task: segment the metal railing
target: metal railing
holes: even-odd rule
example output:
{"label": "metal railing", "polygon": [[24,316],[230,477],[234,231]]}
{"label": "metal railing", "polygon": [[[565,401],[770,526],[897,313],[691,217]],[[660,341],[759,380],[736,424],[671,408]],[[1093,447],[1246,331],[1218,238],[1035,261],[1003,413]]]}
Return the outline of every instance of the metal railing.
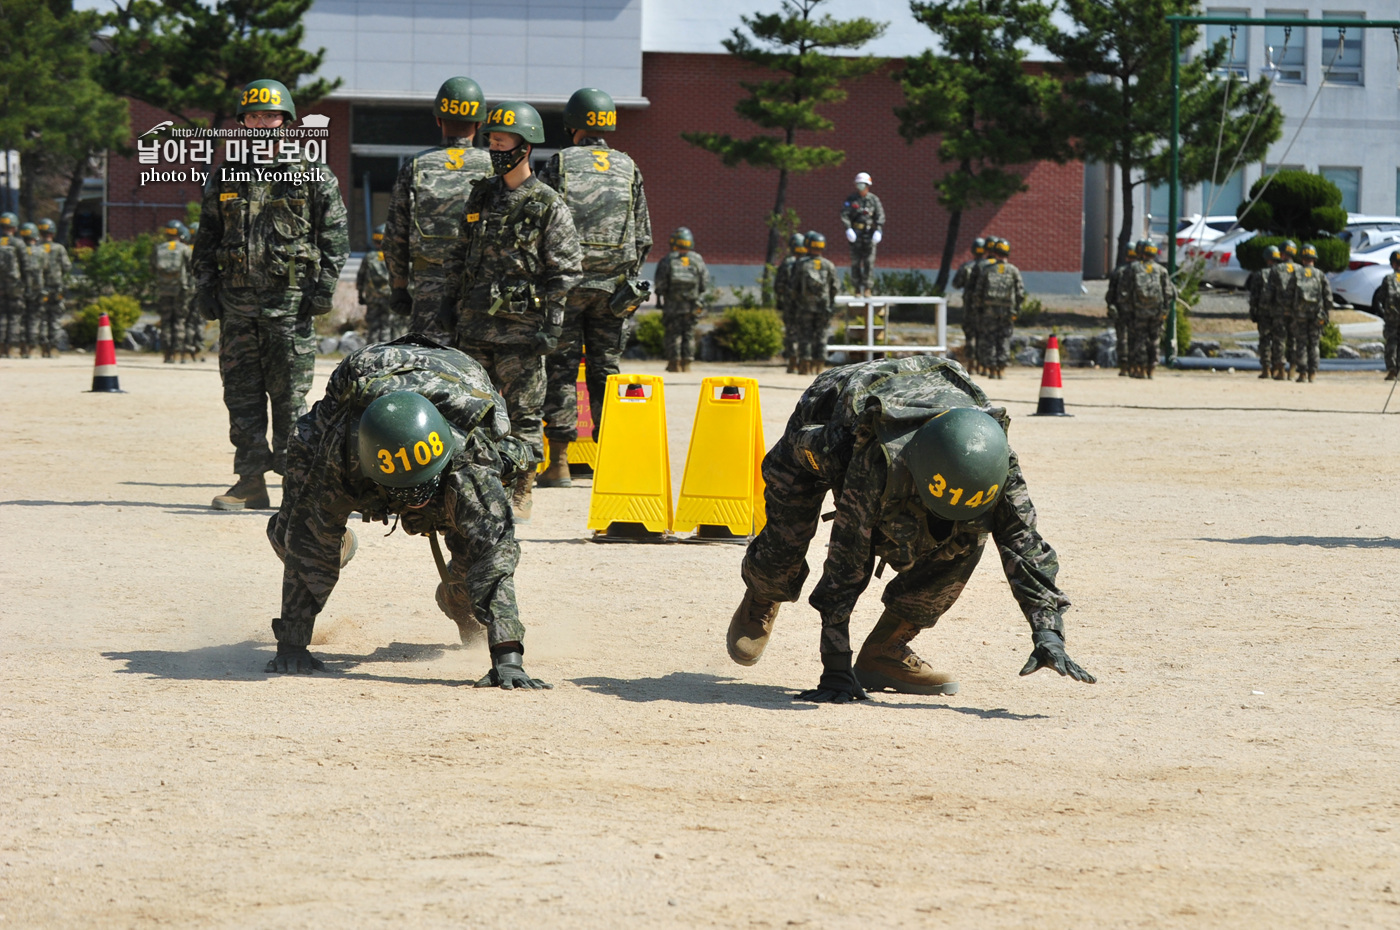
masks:
{"label": "metal railing", "polygon": [[[874,295],[870,297],[836,297],[836,305],[842,308],[861,306],[865,307],[864,343],[828,343],[827,348],[828,353],[836,351],[853,352],[884,353],[947,354],[947,300],[942,297],[914,297]],[[936,305],[936,345],[906,344],[889,344],[888,339],[888,327],[891,321],[891,308],[898,305],[931,305]],[[884,322],[877,325],[877,309],[884,309]],[[881,341],[876,340],[876,328],[882,331]],[[846,338],[849,338],[849,318]]]}

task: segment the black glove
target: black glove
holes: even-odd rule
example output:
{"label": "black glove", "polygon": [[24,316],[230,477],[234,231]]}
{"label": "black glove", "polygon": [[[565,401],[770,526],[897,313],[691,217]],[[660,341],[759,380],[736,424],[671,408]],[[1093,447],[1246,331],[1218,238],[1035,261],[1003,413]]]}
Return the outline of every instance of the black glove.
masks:
{"label": "black glove", "polygon": [[1087,683],[1096,683],[1096,678],[1071,659],[1066,653],[1062,635],[1052,630],[1041,630],[1033,633],[1034,650],[1019,675],[1025,676],[1045,667],[1052,668],[1063,676],[1067,675],[1079,681]]}
{"label": "black glove", "polygon": [[817,688],[804,691],[798,694],[795,700],[823,703],[835,703],[842,704],[857,701],[869,700],[869,697],[854,674],[851,665],[852,653],[822,654],[824,672],[820,678]]}
{"label": "black glove", "polygon": [[391,289],[390,307],[393,312],[404,317],[411,316],[413,308],[413,299],[407,288],[395,287]]}
{"label": "black glove", "polygon": [[488,674],[474,684],[476,688],[499,687],[505,690],[522,689],[552,689],[552,685],[529,676],[523,668],[523,654],[517,651],[493,653],[493,668]]}
{"label": "black glove", "polygon": [[313,656],[305,646],[295,646],[279,642],[276,655],[265,667],[265,673],[282,673],[309,674],[313,671],[325,671],[325,666],[320,660]]}
{"label": "black glove", "polygon": [[196,306],[202,318],[208,321],[220,321],[222,314],[222,309],[216,293],[212,288],[198,290],[196,294]]}
{"label": "black glove", "polygon": [[534,342],[534,353],[542,357],[550,355],[557,349],[560,335],[559,329],[554,327],[547,327],[536,334]]}

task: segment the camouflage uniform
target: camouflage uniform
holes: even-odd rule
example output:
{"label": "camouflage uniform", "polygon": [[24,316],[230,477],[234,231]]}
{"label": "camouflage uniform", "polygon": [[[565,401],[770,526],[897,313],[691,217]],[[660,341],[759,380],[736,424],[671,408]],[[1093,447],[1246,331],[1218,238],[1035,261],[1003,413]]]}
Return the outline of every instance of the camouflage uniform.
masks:
{"label": "camouflage uniform", "polygon": [[513,434],[529,445],[536,462],[543,461],[542,409],[545,389],[542,340],[547,326],[562,326],[568,292],[581,280],[582,249],[569,210],[562,195],[532,175],[513,191],[495,175],[474,184],[463,215],[458,241],[447,257],[444,307],[456,313],[454,345],[481,363],[508,404]]}
{"label": "camouflage uniform", "polygon": [[795,311],[794,315],[798,322],[798,334],[795,349],[798,360],[824,365],[826,358],[826,346],[828,329],[835,306],[835,299],[839,292],[839,283],[833,264],[823,253],[807,255],[793,270]]}
{"label": "camouflage uniform", "polygon": [[39,326],[38,343],[47,353],[58,346],[58,322],[66,311],[65,292],[72,264],[65,247],[58,242],[46,241],[40,245],[44,263],[43,268],[46,296]]}
{"label": "camouflage uniform", "polygon": [[1251,272],[1247,278],[1245,287],[1248,297],[1249,319],[1257,324],[1259,334],[1258,351],[1262,371],[1267,375],[1273,369],[1272,338],[1272,308],[1264,305],[1263,301],[1266,279],[1272,266],[1268,265]]}
{"label": "camouflage uniform", "polygon": [[794,253],[784,258],[775,271],[773,284],[775,303],[782,319],[784,330],[784,357],[791,361],[797,359],[798,326],[797,303],[795,292],[795,268],[806,255]]}
{"label": "camouflage uniform", "polygon": [[451,425],[461,446],[444,473],[436,496],[422,509],[403,508],[398,522],[409,535],[441,530],[452,558],[447,570],[452,584],[465,589],[477,620],[486,627],[491,645],[523,640],[513,580],[519,557],[509,499],[502,481],[525,465],[523,450],[511,439],[503,401],[479,365],[461,353],[412,335],[391,343],[370,345],[348,356],[331,375],[324,398],[298,420],[288,446],[288,465],[281,508],[268,522],[267,536],[284,565],[281,616],[272,622],[278,644],[309,646],[315,621],[338,580],[341,567],[341,542],[350,514],[359,511],[365,520],[388,520],[396,511],[387,490],[360,473],[356,438],[360,415],[372,400],[395,391],[415,391],[431,401]]}
{"label": "camouflage uniform", "polygon": [[392,282],[413,289],[413,309],[407,331],[428,333],[444,343],[452,341],[452,322],[436,319],[446,288],[446,262],[453,249],[460,245],[462,219],[473,182],[493,175],[488,151],[474,147],[472,138],[450,137],[404,162],[393,187],[384,237],[384,254]]}
{"label": "camouflage uniform", "polygon": [[[1127,313],[1128,365],[1138,373],[1150,376],[1159,358],[1163,324],[1169,308],[1176,297],[1176,292],[1164,265],[1148,256],[1127,265],[1118,291],[1120,311]],[[1156,295],[1144,290],[1142,282],[1148,278],[1155,279]]]}
{"label": "camouflage uniform", "polygon": [[185,351],[188,324],[186,318],[190,310],[190,296],[193,288],[192,247],[173,237],[153,247],[151,263],[155,284],[156,306],[161,322],[161,341],[166,361],[171,360],[175,353]]}
{"label": "camouflage uniform", "polygon": [[1386,276],[1373,294],[1371,306],[1372,312],[1382,316],[1385,347],[1384,351],[1387,370],[1390,375],[1400,372],[1400,271],[1393,271]]}
{"label": "camouflage uniform", "polygon": [[21,327],[23,298],[23,261],[20,254],[18,236],[0,236],[0,352],[8,358],[10,345],[23,346],[23,336]]}
{"label": "camouflage uniform", "polygon": [[1290,360],[1294,373],[1311,378],[1318,369],[1320,350],[1320,337],[1323,329],[1329,321],[1333,302],[1330,284],[1325,273],[1314,265],[1297,264],[1289,287],[1282,295],[1282,307],[1288,318],[1292,338]]}
{"label": "camouflage uniform", "polygon": [[642,175],[628,154],[611,149],[604,139],[588,137],[554,155],[539,174],[539,179],[565,196],[581,243],[583,279],[569,294],[558,349],[546,359],[546,390],[543,411],[547,439],[572,443],[577,437],[577,374],[581,359],[586,364],[586,381],[596,439],[608,375],[619,373],[627,317],[615,314],[609,305],[613,293],[624,278],[636,276],[653,244],[652,231]]}
{"label": "camouflage uniform", "polygon": [[964,341],[963,360],[970,366],[975,365],[977,360],[977,329],[979,318],[975,301],[976,291],[976,278],[985,258],[974,258],[959,267],[953,276],[952,286],[962,289],[962,305]]}
{"label": "camouflage uniform", "polygon": [[1014,321],[1025,295],[1024,283],[1018,268],[1007,261],[991,258],[977,273],[975,303],[978,309],[977,342],[979,361],[982,367],[991,372],[1000,372],[1010,361],[1010,345]]}
{"label": "camouflage uniform", "polygon": [[885,212],[878,196],[868,191],[863,195],[853,192],[844,203],[840,218],[845,228],[854,230],[857,235],[856,242],[850,243],[852,284],[857,295],[872,288],[873,273],[876,251],[876,244],[873,239],[875,233],[882,230],[885,223]]}
{"label": "camouflage uniform", "polygon": [[22,259],[23,289],[24,295],[20,325],[22,350],[26,355],[30,348],[38,344],[38,330],[42,322],[46,295],[44,259],[41,244],[27,242],[21,238],[18,244],[18,249]]}
{"label": "camouflage uniform", "polygon": [[[269,470],[284,474],[288,434],[305,410],[305,397],[311,385],[316,349],[313,316],[329,312],[340,270],[349,254],[347,215],[336,178],[325,165],[296,160],[271,166],[269,175],[320,172],[320,180],[304,180],[299,187],[290,180],[224,180],[224,172],[251,172],[252,166],[225,163],[212,173],[204,189],[200,228],[193,245],[192,266],[202,314],[220,320],[220,369],[230,421],[230,440],[235,447],[234,470],[241,477],[260,476]],[[271,407],[272,446],[267,441],[269,403]]]}
{"label": "camouflage uniform", "polygon": [[[1300,266],[1289,259],[1278,263],[1268,270],[1264,279],[1260,303],[1261,315],[1269,321],[1270,344],[1269,349],[1274,372],[1281,375],[1286,366],[1291,368],[1295,352],[1295,335],[1286,303],[1286,296],[1291,286],[1293,277]],[[1263,347],[1261,343],[1261,359],[1263,355]]]}
{"label": "camouflage uniform", "polygon": [[931,515],[923,505],[906,468],[895,462],[905,440],[941,409],[978,406],[1007,426],[1006,411],[993,407],[957,362],[922,356],[861,363],[826,371],[803,393],[782,437],[763,459],[767,524],[749,546],[742,565],[743,580],[756,595],[770,601],[796,601],[808,574],[805,554],[818,526],[823,500],[829,490],[835,495],[835,516],[821,578],[808,600],[822,615],[821,653],[850,653],[849,617],[860,595],[869,584],[878,559],[898,572],[882,594],[887,612],[922,629],[930,628],[954,604],[977,564],[989,533],[998,550],[1013,594],[1033,630],[1063,631],[1062,615],[1071,604],[1057,586],[1058,556],[1036,531],[1036,516],[1015,453],[997,506],[974,521],[952,523]]}
{"label": "camouflage uniform", "polygon": [[392,312],[390,305],[391,290],[390,275],[383,251],[370,251],[364,257],[358,270],[356,283],[359,301],[366,307],[365,319],[368,343],[388,342],[404,334],[407,321]]}
{"label": "camouflage uniform", "polygon": [[1109,320],[1113,323],[1115,331],[1115,353],[1120,373],[1126,373],[1129,366],[1128,325],[1129,312],[1121,303],[1124,276],[1129,273],[1134,260],[1130,259],[1114,269],[1109,275],[1106,294],[1106,303]]}
{"label": "camouflage uniform", "polygon": [[701,300],[709,285],[708,271],[702,256],[694,249],[683,252],[672,251],[658,263],[655,276],[656,291],[659,298],[665,330],[665,349],[668,360],[687,363],[694,359],[694,325],[702,310]]}

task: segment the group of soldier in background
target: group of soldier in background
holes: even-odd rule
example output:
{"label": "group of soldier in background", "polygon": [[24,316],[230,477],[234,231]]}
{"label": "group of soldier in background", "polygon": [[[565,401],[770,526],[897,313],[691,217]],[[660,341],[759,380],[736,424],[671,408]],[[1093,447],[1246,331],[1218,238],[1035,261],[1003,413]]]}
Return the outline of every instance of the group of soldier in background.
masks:
{"label": "group of soldier in background", "polygon": [[817,230],[794,234],[789,241],[790,254],[777,268],[774,277],[774,297],[784,325],[784,351],[788,373],[816,374],[825,369],[827,336],[839,288],[835,267],[825,255],[825,236]]}
{"label": "group of soldier in background", "polygon": [[392,279],[385,256],[383,243],[386,226],[381,224],[374,228],[372,236],[373,249],[365,254],[357,274],[356,285],[359,302],[365,306],[366,339],[368,343],[390,342],[408,332],[408,320],[406,316],[395,313],[392,307],[393,292]]}
{"label": "group of soldier in background", "polygon": [[1400,375],[1400,251],[1391,252],[1389,260],[1393,272],[1385,276],[1372,296],[1372,311],[1382,317],[1385,349],[1385,357],[1387,372],[1385,380],[1396,380]]}
{"label": "group of soldier in background", "polygon": [[49,219],[42,219],[37,223],[25,223],[16,229],[18,219],[14,213],[0,213],[0,357],[9,357],[11,345],[17,349],[21,358],[31,358],[32,349],[37,346],[45,359],[55,357],[58,344],[58,321],[65,311],[65,291],[68,285],[71,263],[65,246],[55,241],[55,223]]}
{"label": "group of soldier in background", "polygon": [[694,357],[694,325],[704,311],[703,298],[710,284],[708,269],[701,254],[694,250],[694,238],[690,228],[682,226],[673,231],[669,241],[670,251],[658,264],[655,274],[655,291],[664,329],[664,349],[668,372],[687,372]]}
{"label": "group of soldier in background", "polygon": [[[1330,284],[1325,274],[1316,265],[1317,252],[1313,245],[1305,243],[1301,250],[1290,240],[1267,249],[1265,267],[1251,273],[1247,281],[1250,319],[1259,326],[1260,379],[1286,380],[1291,373],[1298,382],[1313,382],[1318,366],[1322,331],[1329,321],[1333,303]],[[1397,367],[1389,338],[1387,344],[1387,380],[1395,380]]]}
{"label": "group of soldier in background", "polygon": [[171,220],[164,227],[166,240],[153,248],[151,257],[156,309],[161,321],[160,338],[165,364],[172,364],[178,354],[180,362],[203,360],[205,320],[195,307],[191,241],[200,224],[195,223],[188,227],[181,220]]}
{"label": "group of soldier in background", "polygon": [[1018,268],[1007,260],[1011,250],[1010,241],[996,236],[974,238],[972,249],[973,258],[958,268],[951,283],[963,291],[964,360],[976,373],[1001,379],[1011,356],[1010,346],[1015,322],[1025,297],[1024,280]]}
{"label": "group of soldier in background", "polygon": [[1163,325],[1177,293],[1165,266],[1156,260],[1160,249],[1149,240],[1144,238],[1128,249],[1126,261],[1113,271],[1109,278],[1106,296],[1109,318],[1115,326],[1119,376],[1151,379],[1159,358]]}

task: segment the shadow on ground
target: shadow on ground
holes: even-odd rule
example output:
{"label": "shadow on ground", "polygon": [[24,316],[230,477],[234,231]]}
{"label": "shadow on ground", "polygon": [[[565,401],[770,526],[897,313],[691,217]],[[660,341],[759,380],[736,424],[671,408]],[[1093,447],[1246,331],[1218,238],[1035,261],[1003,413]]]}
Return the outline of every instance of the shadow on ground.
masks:
{"label": "shadow on ground", "polygon": [[1314,546],[1324,548],[1391,549],[1400,548],[1400,539],[1388,537],[1329,537],[1307,536],[1253,536],[1232,539],[1201,537],[1199,541],[1244,545],[1273,545]]}
{"label": "shadow on ground", "polygon": [[261,515],[264,519],[272,513],[272,509],[233,511],[221,511],[215,510],[207,504],[172,502],[161,502],[118,500],[69,501],[15,499],[0,501],[0,507],[10,506],[19,507],[87,507],[148,508],[161,509],[173,514],[194,515],[215,515],[219,517],[246,515]]}
{"label": "shadow on ground", "polygon": [[[241,643],[202,647],[185,651],[149,650],[101,653],[105,659],[126,664],[117,672],[168,680],[239,681],[262,680],[277,677],[263,670],[274,654],[271,644],[245,640]],[[409,684],[431,684],[458,686],[472,682],[464,679],[442,679],[381,675],[356,669],[379,664],[402,664],[435,661],[447,652],[463,649],[457,645],[404,643],[394,642],[363,655],[327,653],[313,647],[313,654],[327,665],[326,675]]]}

